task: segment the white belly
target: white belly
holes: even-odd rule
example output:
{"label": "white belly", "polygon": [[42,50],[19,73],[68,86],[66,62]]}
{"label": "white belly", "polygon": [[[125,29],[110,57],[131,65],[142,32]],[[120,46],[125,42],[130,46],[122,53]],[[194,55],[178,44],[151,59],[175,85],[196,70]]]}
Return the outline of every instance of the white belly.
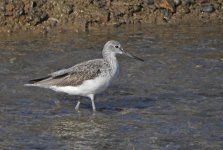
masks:
{"label": "white belly", "polygon": [[103,91],[109,86],[111,79],[112,78],[101,77],[97,77],[97,78],[90,80],[84,81],[81,85],[77,86],[66,86],[62,87],[56,86],[51,86],[50,89],[60,92],[64,92],[69,94],[72,95],[77,95],[86,96],[90,94],[94,94],[99,93]]}

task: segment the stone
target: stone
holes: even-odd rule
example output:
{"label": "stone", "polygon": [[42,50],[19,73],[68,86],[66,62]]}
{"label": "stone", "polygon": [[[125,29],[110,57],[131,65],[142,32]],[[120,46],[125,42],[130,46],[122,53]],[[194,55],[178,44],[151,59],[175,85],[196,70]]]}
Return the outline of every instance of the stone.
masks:
{"label": "stone", "polygon": [[5,7],[6,11],[8,12],[12,12],[14,8],[15,7],[11,4],[7,4]]}
{"label": "stone", "polygon": [[64,14],[68,14],[68,15],[72,13],[73,11],[73,10],[72,6],[68,5],[64,5],[63,9],[62,7],[62,11]]}
{"label": "stone", "polygon": [[155,4],[154,3],[154,0],[144,0],[144,4],[151,5]]}
{"label": "stone", "polygon": [[27,20],[30,24],[35,26],[36,25],[48,19],[48,14],[45,12],[39,9],[33,9],[29,14],[27,18],[29,19]]}
{"label": "stone", "polygon": [[171,13],[166,9],[161,9],[161,14],[162,12],[164,21],[168,21],[170,19],[171,15]]}
{"label": "stone", "polygon": [[173,0],[175,6],[179,6],[181,4],[181,0]]}
{"label": "stone", "polygon": [[176,11],[183,15],[186,14],[190,13],[190,10],[187,5],[181,5],[177,8],[178,10]]}
{"label": "stone", "polygon": [[2,13],[6,16],[11,16],[18,17],[24,15],[24,5],[23,1],[17,0],[13,0],[15,1],[9,1],[6,3],[7,2],[3,3],[2,3],[1,7]]}
{"label": "stone", "polygon": [[155,3],[156,7],[161,8],[163,8],[171,11],[172,13],[176,11],[175,4],[174,6],[174,1],[172,0],[155,0]]}
{"label": "stone", "polygon": [[195,4],[195,0],[183,0],[182,3],[184,5],[191,5]]}
{"label": "stone", "polygon": [[200,8],[201,12],[206,12],[211,13],[215,11],[214,6],[212,4],[208,3],[205,3],[201,5],[201,10]]}

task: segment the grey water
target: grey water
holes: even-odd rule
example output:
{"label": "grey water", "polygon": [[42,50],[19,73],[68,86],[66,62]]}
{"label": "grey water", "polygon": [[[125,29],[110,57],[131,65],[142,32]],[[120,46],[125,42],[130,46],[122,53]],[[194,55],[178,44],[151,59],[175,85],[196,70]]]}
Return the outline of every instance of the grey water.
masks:
{"label": "grey water", "polygon": [[[223,150],[223,26],[202,26],[198,27],[186,26],[144,26],[136,25],[117,28],[105,28],[84,33],[67,32],[61,33],[51,33],[44,35],[16,34],[12,35],[0,35],[0,149],[18,150],[39,149],[43,150],[56,149],[61,150],[72,149],[98,150],[102,149],[139,150],[185,150],[192,149]],[[119,41],[126,50],[144,59],[144,63],[122,56],[117,56],[122,69],[119,78],[105,91],[97,95],[96,102],[97,112],[92,114],[91,103],[88,98],[67,95],[62,93],[56,93],[50,90],[23,86],[28,80],[44,76],[59,69],[70,67],[77,63],[87,60],[101,57],[101,51],[105,42],[111,39]],[[74,108],[78,99],[81,99],[80,112],[76,112]]]}

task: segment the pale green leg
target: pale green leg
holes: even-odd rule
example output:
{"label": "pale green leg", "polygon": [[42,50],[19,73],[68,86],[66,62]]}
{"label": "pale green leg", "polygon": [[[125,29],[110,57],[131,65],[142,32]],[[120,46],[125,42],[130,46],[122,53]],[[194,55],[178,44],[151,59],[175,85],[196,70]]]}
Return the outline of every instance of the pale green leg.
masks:
{"label": "pale green leg", "polygon": [[95,95],[91,94],[87,96],[91,99],[92,104],[92,108],[95,113],[96,109],[94,101],[94,96]]}
{"label": "pale green leg", "polygon": [[79,111],[80,101],[78,99],[77,105],[76,103],[75,110],[78,111]]}

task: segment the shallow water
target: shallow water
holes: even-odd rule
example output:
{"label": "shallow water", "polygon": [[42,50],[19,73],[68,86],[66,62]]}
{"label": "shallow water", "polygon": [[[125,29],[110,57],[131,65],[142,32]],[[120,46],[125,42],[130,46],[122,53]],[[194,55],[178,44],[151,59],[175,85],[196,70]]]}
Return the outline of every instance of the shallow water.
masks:
{"label": "shallow water", "polygon": [[[87,33],[51,33],[47,36],[33,35],[0,36],[0,82],[0,149],[98,149],[134,149],[138,150],[147,149],[163,150],[190,149],[223,149],[223,32],[223,28],[219,26],[194,27],[158,26],[127,26],[119,29],[104,29]],[[81,98],[81,113],[75,112],[74,107],[79,97],[70,96],[44,89],[31,87],[24,87],[23,84],[30,79],[43,76],[53,71],[71,66],[81,61],[101,57],[101,50],[105,42],[110,39],[114,39],[120,41],[125,49],[143,58],[146,62],[142,63],[123,56],[119,56],[119,61],[122,66],[120,76],[105,92],[97,95],[96,105],[98,112],[92,113],[90,100],[86,98]]]}

